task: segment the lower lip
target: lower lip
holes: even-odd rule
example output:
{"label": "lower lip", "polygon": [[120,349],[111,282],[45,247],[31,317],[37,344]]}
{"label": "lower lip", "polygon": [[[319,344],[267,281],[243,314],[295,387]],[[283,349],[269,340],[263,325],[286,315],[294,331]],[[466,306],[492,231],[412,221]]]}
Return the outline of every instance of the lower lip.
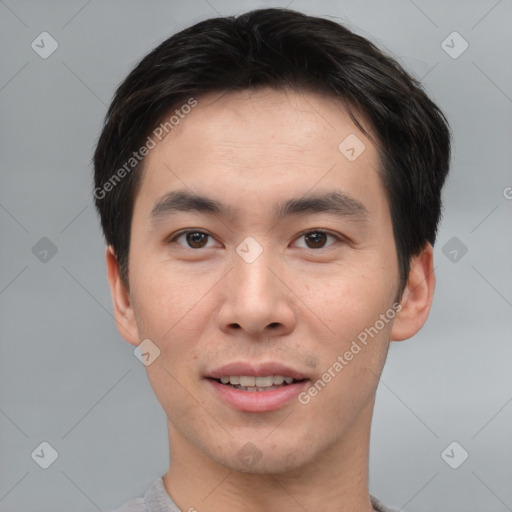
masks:
{"label": "lower lip", "polygon": [[284,406],[294,400],[303,390],[307,386],[308,380],[294,383],[271,390],[267,391],[245,391],[236,389],[227,385],[222,384],[213,379],[207,379],[210,384],[221,400],[236,409],[248,412],[264,412],[276,410]]}

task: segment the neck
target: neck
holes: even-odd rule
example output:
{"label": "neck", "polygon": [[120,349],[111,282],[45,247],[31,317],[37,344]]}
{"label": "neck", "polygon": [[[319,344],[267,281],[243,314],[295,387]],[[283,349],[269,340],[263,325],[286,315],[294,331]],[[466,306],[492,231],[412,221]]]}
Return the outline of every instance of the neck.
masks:
{"label": "neck", "polygon": [[168,493],[183,512],[233,512],[243,510],[249,512],[271,512],[317,510],[324,512],[371,512],[373,508],[370,503],[368,487],[368,467],[370,432],[373,403],[369,403],[341,439],[300,467],[283,473],[272,473],[260,474],[234,471],[216,462],[184,438],[173,426],[169,424],[170,467],[163,479]]}

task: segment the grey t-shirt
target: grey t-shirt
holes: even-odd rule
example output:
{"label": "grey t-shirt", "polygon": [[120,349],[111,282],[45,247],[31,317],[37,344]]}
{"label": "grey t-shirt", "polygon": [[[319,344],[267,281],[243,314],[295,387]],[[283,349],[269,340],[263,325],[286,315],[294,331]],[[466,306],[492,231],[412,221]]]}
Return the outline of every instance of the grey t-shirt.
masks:
{"label": "grey t-shirt", "polygon": [[[187,511],[181,511],[170,497],[165,488],[162,477],[158,477],[153,483],[143,497],[134,499],[112,512],[189,512]],[[371,501],[375,512],[394,512],[393,509],[387,508],[375,498],[371,496]],[[191,512],[194,510],[191,506]]]}

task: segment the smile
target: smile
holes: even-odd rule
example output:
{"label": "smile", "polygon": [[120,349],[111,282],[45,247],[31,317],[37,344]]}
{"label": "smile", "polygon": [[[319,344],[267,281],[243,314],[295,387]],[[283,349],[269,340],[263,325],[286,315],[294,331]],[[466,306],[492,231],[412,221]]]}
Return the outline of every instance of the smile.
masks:
{"label": "smile", "polygon": [[227,385],[235,389],[239,390],[252,392],[259,391],[268,391],[280,388],[281,387],[286,386],[298,381],[290,377],[285,377],[281,375],[270,375],[261,377],[249,376],[224,376],[217,380],[222,384]]}

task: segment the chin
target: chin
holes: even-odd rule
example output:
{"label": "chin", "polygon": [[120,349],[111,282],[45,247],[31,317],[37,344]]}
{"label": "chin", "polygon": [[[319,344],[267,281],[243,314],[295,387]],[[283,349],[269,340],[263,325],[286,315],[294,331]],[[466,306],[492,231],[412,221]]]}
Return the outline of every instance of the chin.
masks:
{"label": "chin", "polygon": [[[315,455],[304,449],[305,444],[303,440],[298,439],[294,440],[288,439],[285,446],[284,441],[280,440],[277,445],[275,441],[269,441],[269,439],[264,439],[253,442],[249,441],[237,443],[237,446],[228,448],[228,453],[224,452],[222,453],[209,451],[208,456],[217,463],[235,472],[251,474],[281,474],[296,470],[311,462]],[[310,449],[314,448],[309,446]]]}

